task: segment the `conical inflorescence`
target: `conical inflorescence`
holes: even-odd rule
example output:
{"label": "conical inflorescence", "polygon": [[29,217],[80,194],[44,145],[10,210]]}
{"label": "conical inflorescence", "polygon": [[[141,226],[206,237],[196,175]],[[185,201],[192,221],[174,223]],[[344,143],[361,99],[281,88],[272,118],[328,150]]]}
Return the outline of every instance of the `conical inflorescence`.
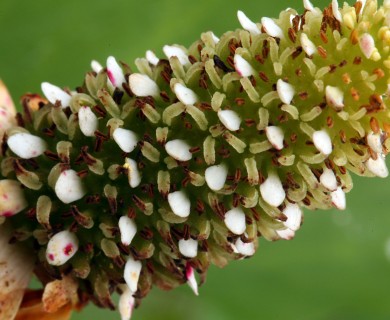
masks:
{"label": "conical inflorescence", "polygon": [[219,39],[211,32],[205,33],[188,48],[176,45],[163,47],[165,58],[159,58],[149,50],[145,58],[136,59],[137,72],[110,56],[104,69],[95,61],[83,84],[72,91],[43,82],[42,90],[47,100],[28,95],[23,98],[23,112],[16,115],[16,124],[5,131],[1,147],[0,215],[13,226],[12,242],[22,242],[37,254],[37,274],[44,284],[67,274],[78,281],[79,296],[102,307],[115,308],[110,296],[116,288],[123,293],[119,307],[124,318],[129,317],[133,305],[147,294],[153,285],[170,289],[187,282],[197,294],[196,272],[202,282],[210,264],[224,266],[228,261],[254,255],[260,236],[268,240],[291,239],[301,224],[303,208],[313,209],[346,208],[345,194],[352,189],[351,172],[363,176],[388,176],[385,159],[390,146],[390,125],[388,88],[390,64],[390,0],[378,8],[376,0],[358,1],[352,6],[346,4],[340,9],[336,0],[322,11],[305,0],[302,15],[291,8],[281,12],[278,19],[262,18],[260,23],[254,23],[241,12],[237,12],[242,29],[226,33]]}

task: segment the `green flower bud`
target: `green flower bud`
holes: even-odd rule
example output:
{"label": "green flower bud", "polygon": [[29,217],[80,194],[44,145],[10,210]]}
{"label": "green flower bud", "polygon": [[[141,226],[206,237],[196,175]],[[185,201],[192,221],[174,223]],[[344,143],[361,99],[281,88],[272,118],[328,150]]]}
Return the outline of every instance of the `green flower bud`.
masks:
{"label": "green flower bud", "polygon": [[72,92],[45,82],[41,88],[47,99],[36,112],[24,107],[24,114],[16,117],[17,125],[7,130],[2,145],[1,179],[22,185],[26,204],[7,219],[13,227],[15,241],[22,241],[38,254],[37,270],[44,270],[53,280],[66,274],[78,281],[80,292],[99,306],[112,308],[111,293],[114,288],[123,293],[121,308],[123,314],[130,315],[132,306],[145,296],[154,284],[166,290],[187,282],[197,294],[196,272],[203,279],[210,264],[224,266],[231,260],[252,256],[257,248],[259,236],[269,240],[292,239],[302,223],[302,208],[314,209],[346,208],[345,196],[352,188],[351,173],[369,177],[389,175],[384,160],[389,148],[390,118],[387,108],[389,90],[390,8],[389,0],[380,8],[375,0],[339,8],[336,1],[322,11],[304,0],[305,12],[301,15],[292,9],[282,10],[278,19],[262,18],[260,23],[254,23],[239,10],[238,17],[243,29],[225,33],[219,40],[212,32],[205,33],[188,48],[176,45],[163,47],[165,58],[159,58],[149,50],[144,58],[136,59],[137,71],[133,71],[125,64],[109,56],[106,69],[94,60],[83,84]]}

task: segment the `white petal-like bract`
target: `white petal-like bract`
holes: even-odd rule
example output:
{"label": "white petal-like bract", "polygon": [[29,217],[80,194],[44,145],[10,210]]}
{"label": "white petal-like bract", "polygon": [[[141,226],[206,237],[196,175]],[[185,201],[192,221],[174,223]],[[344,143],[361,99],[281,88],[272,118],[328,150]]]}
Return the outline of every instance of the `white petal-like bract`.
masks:
{"label": "white petal-like bract", "polygon": [[175,140],[168,141],[165,145],[165,149],[168,154],[173,158],[179,161],[187,161],[191,159],[192,157],[190,150],[191,147],[183,140],[179,139],[175,139]]}
{"label": "white petal-like bract", "polygon": [[70,169],[62,172],[58,178],[55,187],[55,192],[57,196],[62,202],[66,204],[71,203],[80,199],[83,198],[86,193],[86,190],[82,182],[81,178],[77,175],[76,171]]}
{"label": "white petal-like bract", "polygon": [[315,146],[322,154],[326,155],[330,155],[332,152],[333,148],[331,139],[328,133],[324,130],[314,131],[312,138]]}
{"label": "white petal-like bract", "polygon": [[255,35],[257,35],[261,33],[261,32],[257,25],[246,16],[245,13],[239,10],[237,13],[237,17],[243,29],[244,29]]}
{"label": "white petal-like bract", "polygon": [[27,200],[25,198],[23,190],[21,185],[19,181],[7,179],[3,179],[5,180],[0,180],[0,217],[9,217],[14,215],[18,213],[24,209],[28,206]]}
{"label": "white petal-like bract", "polygon": [[81,132],[86,136],[93,137],[95,132],[98,128],[98,119],[96,115],[92,112],[91,108],[86,106],[83,106],[79,109],[78,114],[78,119]]}
{"label": "white petal-like bract", "polygon": [[236,131],[240,129],[241,119],[240,117],[235,111],[231,110],[219,110],[217,114],[219,119],[226,128],[231,131]]}
{"label": "white petal-like bract", "polygon": [[323,170],[323,172],[320,177],[320,181],[323,186],[327,189],[331,191],[335,191],[337,188],[337,181],[336,176],[332,170],[325,167]]}
{"label": "white petal-like bract", "polygon": [[227,168],[225,165],[221,164],[219,165],[215,165],[208,167],[205,171],[205,178],[206,182],[210,189],[216,191],[220,190],[224,187],[226,180],[228,172]]}
{"label": "white petal-like bract", "polygon": [[325,92],[327,103],[331,106],[338,110],[342,109],[344,106],[344,94],[342,90],[341,90],[337,87],[330,86],[326,86]]}
{"label": "white petal-like bract", "polygon": [[278,150],[282,150],[284,146],[284,142],[283,144],[284,138],[284,134],[283,130],[279,127],[275,126],[269,126],[265,128],[265,131],[267,138],[274,148]]}
{"label": "white petal-like bract", "polygon": [[136,188],[141,182],[141,175],[138,169],[138,166],[136,161],[132,159],[128,158],[126,158],[125,168],[126,167],[128,171],[128,178],[129,184],[131,188]]}
{"label": "white petal-like bract", "polygon": [[47,149],[47,145],[45,141],[41,138],[24,132],[20,132],[12,135],[8,138],[7,143],[12,152],[21,158],[25,159],[29,159],[37,157],[44,153]]}
{"label": "white petal-like bract", "polygon": [[331,197],[332,203],[336,208],[340,210],[344,210],[346,207],[346,200],[345,193],[340,186],[335,191],[331,192]]}
{"label": "white petal-like bract", "polygon": [[248,77],[255,74],[255,71],[248,61],[244,59],[241,55],[237,54],[235,54],[234,57],[234,63],[235,69],[238,74],[243,77]]}
{"label": "white petal-like bract", "polygon": [[365,162],[366,166],[370,172],[377,176],[382,178],[386,178],[389,174],[388,169],[386,165],[385,158],[383,155],[378,153],[376,159],[370,158]]}
{"label": "white petal-like bract", "polygon": [[165,55],[166,55],[168,59],[174,56],[176,56],[179,60],[179,61],[182,65],[186,65],[190,64],[187,53],[181,48],[177,46],[173,45],[172,46],[168,45],[166,45],[163,47],[163,51]]}
{"label": "white petal-like bract", "polygon": [[137,96],[142,97],[151,96],[156,97],[160,94],[159,88],[155,82],[146,75],[138,73],[134,73],[129,76],[129,84],[131,91]]}
{"label": "white petal-like bract", "polygon": [[127,153],[129,153],[134,150],[137,145],[138,141],[138,137],[137,136],[133,131],[126,129],[120,128],[116,128],[113,133],[113,138],[116,143],[117,143],[121,150]]}
{"label": "white petal-like bract", "polygon": [[276,207],[280,206],[283,202],[286,196],[284,189],[279,177],[276,173],[270,173],[267,178],[260,186],[260,191],[261,195],[265,202],[266,202],[270,205]]}
{"label": "white petal-like bract", "polygon": [[55,104],[58,100],[61,104],[62,108],[69,106],[71,99],[71,95],[70,95],[66,92],[60,88],[47,82],[43,82],[41,85],[41,89],[45,96],[49,101],[50,103]]}
{"label": "white petal-like bract", "polygon": [[179,100],[185,105],[191,105],[195,104],[198,100],[196,93],[182,84],[180,83],[176,83],[173,88],[173,90]]}
{"label": "white petal-like bract", "polygon": [[246,219],[245,214],[241,208],[237,207],[230,210],[225,213],[225,216],[224,221],[227,228],[233,233],[237,235],[240,235],[244,233],[246,229]]}
{"label": "white petal-like bract", "polygon": [[122,216],[119,220],[118,224],[121,236],[121,241],[123,245],[129,246],[131,243],[137,231],[137,226],[133,219],[131,219],[127,216]]}
{"label": "white petal-like bract", "polygon": [[168,196],[168,202],[171,209],[174,214],[180,217],[184,218],[189,216],[190,212],[191,203],[188,197],[184,191],[174,191],[176,192],[169,193]]}
{"label": "white petal-like bract", "polygon": [[255,246],[253,242],[249,242],[247,243],[242,241],[241,238],[238,238],[235,243],[235,247],[238,253],[243,255],[246,256],[250,256],[254,255],[255,251]]}
{"label": "white petal-like bract", "polygon": [[294,87],[290,84],[286,82],[281,79],[280,78],[277,82],[277,92],[279,97],[282,102],[286,104],[290,104],[294,96],[295,92],[295,91]]}
{"label": "white petal-like bract", "polygon": [[194,258],[197,256],[198,248],[198,241],[195,240],[191,238],[187,239],[180,239],[178,243],[180,253],[184,256],[188,258]]}
{"label": "white petal-like bract", "polygon": [[294,231],[296,231],[300,228],[302,220],[302,210],[298,204],[294,204],[287,202],[286,206],[283,211],[283,213],[287,218],[287,219],[284,223],[285,226]]}
{"label": "white petal-like bract", "polygon": [[155,54],[153,51],[149,50],[147,51],[146,52],[146,58],[150,64],[154,65],[155,66],[159,63],[159,59]]}
{"label": "white petal-like bract", "polygon": [[284,34],[283,31],[276,23],[273,19],[267,17],[263,17],[261,20],[262,25],[266,32],[268,34],[273,37],[282,38],[284,38]]}
{"label": "white petal-like bract", "polygon": [[117,89],[122,89],[122,84],[127,82],[126,81],[122,68],[120,66],[116,60],[113,56],[111,56],[107,58],[107,75],[110,81],[113,86],[119,88]]}
{"label": "white petal-like bract", "polygon": [[129,256],[125,265],[124,272],[124,279],[129,288],[131,292],[135,293],[137,291],[138,283],[139,278],[142,267],[142,265],[140,261],[138,261],[134,260],[131,256]]}
{"label": "white petal-like bract", "polygon": [[46,257],[47,261],[50,265],[59,266],[63,265],[70,259],[74,256],[78,249],[78,243],[79,245],[78,239],[75,234],[67,230],[64,230],[57,233],[51,237],[47,245],[46,253]]}

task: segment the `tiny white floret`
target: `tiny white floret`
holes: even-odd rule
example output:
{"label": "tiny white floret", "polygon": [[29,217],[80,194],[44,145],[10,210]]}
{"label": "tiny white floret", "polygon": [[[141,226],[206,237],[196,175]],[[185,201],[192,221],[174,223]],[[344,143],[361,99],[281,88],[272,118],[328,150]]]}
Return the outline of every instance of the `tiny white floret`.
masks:
{"label": "tiny white floret", "polygon": [[128,158],[126,158],[125,167],[128,171],[128,178],[129,184],[131,188],[136,188],[141,182],[141,175],[138,169],[138,166],[136,161],[132,159]]}
{"label": "tiny white floret", "polygon": [[182,84],[180,83],[176,83],[173,88],[173,90],[179,100],[185,105],[191,105],[195,104],[198,100],[196,93]]}
{"label": "tiny white floret", "polygon": [[281,79],[280,78],[277,82],[277,92],[279,97],[282,102],[286,104],[290,104],[294,96],[295,92],[295,91],[294,87],[290,84],[286,82]]}
{"label": "tiny white floret", "polygon": [[198,248],[198,241],[195,240],[191,238],[187,239],[180,239],[178,243],[180,253],[184,256],[188,258],[194,258],[197,256]]}
{"label": "tiny white floret", "polygon": [[82,133],[86,136],[93,137],[95,132],[98,128],[98,119],[96,115],[92,112],[91,108],[86,106],[82,106],[79,110],[78,112],[78,116],[79,126]]}
{"label": "tiny white floret", "polygon": [[91,63],[91,67],[94,72],[99,73],[103,68],[101,64],[97,61],[96,60],[92,60]]}
{"label": "tiny white floret", "polygon": [[240,235],[244,233],[246,229],[246,219],[244,211],[240,208],[238,207],[230,210],[225,213],[224,221],[227,228],[233,233],[237,235]]}
{"label": "tiny white floret", "polygon": [[107,58],[107,75],[109,79],[113,86],[122,89],[122,84],[127,82],[126,81],[122,68],[121,68],[116,59],[112,56],[111,56]]}
{"label": "tiny white floret", "polygon": [[138,141],[138,138],[134,132],[130,130],[121,128],[116,128],[113,133],[113,138],[116,143],[117,143],[121,150],[127,153],[129,153],[134,150],[137,145]]}
{"label": "tiny white floret", "polygon": [[55,234],[55,235],[51,237],[47,245],[46,253],[46,257],[47,261],[50,265],[59,266],[63,265],[70,259],[74,256],[78,249],[79,242],[75,234],[67,230],[65,230]]}
{"label": "tiny white floret", "polygon": [[80,199],[83,198],[86,193],[86,189],[83,184],[81,178],[78,176],[76,171],[70,169],[62,172],[58,178],[55,187],[55,192],[57,196],[62,202],[66,204],[71,203]]}
{"label": "tiny white floret", "polygon": [[190,64],[187,53],[181,48],[177,46],[173,45],[172,46],[168,45],[166,45],[163,47],[163,51],[165,55],[166,55],[168,59],[174,56],[176,56],[179,60],[180,63],[185,66],[186,65]]}
{"label": "tiny white floret", "polygon": [[346,207],[346,199],[345,194],[341,187],[338,187],[335,191],[331,192],[331,197],[332,203],[336,208],[340,210],[344,210]]}
{"label": "tiny white floret", "polygon": [[283,211],[283,213],[287,218],[287,219],[284,223],[284,225],[293,231],[296,231],[300,228],[302,220],[302,210],[299,205],[287,202],[286,206]]}
{"label": "tiny white floret", "polygon": [[389,175],[388,169],[386,165],[385,158],[382,154],[378,153],[376,159],[369,158],[365,163],[368,170],[376,176],[383,178],[385,178]]}
{"label": "tiny white floret", "polygon": [[168,154],[175,159],[179,161],[187,161],[191,159],[192,155],[190,151],[191,147],[183,140],[179,139],[175,139],[175,140],[168,141],[165,145],[165,149]]}
{"label": "tiny white floret", "polygon": [[139,277],[142,267],[142,265],[140,261],[138,261],[134,260],[131,256],[129,256],[125,265],[124,272],[124,279],[129,288],[131,292],[135,293],[137,290]]}
{"label": "tiny white floret", "polygon": [[265,128],[265,131],[267,138],[274,148],[278,150],[282,150],[284,146],[284,142],[283,144],[284,138],[284,134],[283,130],[279,127],[275,126],[269,126]]}
{"label": "tiny white floret", "polygon": [[314,7],[310,1],[308,0],[303,0],[303,4],[305,9],[312,12],[315,11]]}
{"label": "tiny white floret", "polygon": [[314,145],[322,154],[326,155],[330,155],[332,152],[333,148],[331,139],[328,133],[324,130],[320,130],[314,132],[312,137]]}
{"label": "tiny white floret", "polygon": [[154,65],[155,66],[159,63],[159,59],[155,54],[153,51],[149,50],[147,51],[146,52],[146,58],[150,64]]}
{"label": "tiny white floret", "polygon": [[323,186],[327,189],[331,191],[335,191],[337,188],[337,180],[333,170],[329,169],[325,167],[323,170],[323,172],[320,177],[320,181]]}
{"label": "tiny white floret", "polygon": [[286,196],[284,189],[279,177],[276,173],[270,173],[267,178],[260,186],[260,191],[261,195],[265,202],[266,202],[270,205],[276,207],[280,206],[283,202]]}
{"label": "tiny white floret", "polygon": [[187,262],[186,269],[186,275],[187,283],[189,286],[193,291],[195,295],[198,295],[198,285],[195,276],[194,268]]}
{"label": "tiny white floret", "polygon": [[339,10],[339,5],[337,0],[332,0],[332,8],[333,16],[340,22],[342,22],[342,16]]}
{"label": "tiny white floret", "polygon": [[27,200],[25,198],[23,190],[21,185],[19,181],[7,179],[3,179],[5,180],[0,180],[0,217],[9,217],[14,215],[18,213],[24,209],[28,206]]}
{"label": "tiny white floret", "polygon": [[243,77],[248,77],[255,74],[255,71],[248,61],[244,59],[241,55],[237,54],[235,54],[234,57],[234,63],[235,69],[238,74]]}
{"label": "tiny white floret", "polygon": [[71,95],[66,92],[60,88],[47,82],[43,82],[41,85],[41,89],[46,98],[48,99],[50,103],[55,104],[58,100],[61,104],[62,108],[69,106],[71,99]]}
{"label": "tiny white floret", "polygon": [[118,224],[121,236],[121,241],[123,245],[129,246],[131,243],[137,231],[137,226],[133,219],[131,219],[127,216],[122,216],[119,220]]}
{"label": "tiny white floret", "polygon": [[365,33],[360,37],[359,44],[361,49],[365,57],[368,59],[370,58],[375,49],[375,43],[374,39],[370,34],[366,33]]}
{"label": "tiny white floret", "polygon": [[135,303],[135,298],[133,297],[133,293],[128,286],[129,285],[122,285],[121,288],[122,289],[122,293],[120,296],[118,306],[119,312],[121,316],[121,320],[130,320],[131,318]]}
{"label": "tiny white floret", "polygon": [[218,112],[218,117],[219,119],[226,128],[231,131],[235,131],[239,130],[241,122],[241,118],[240,117],[235,111],[231,110],[221,110],[221,108]]}
{"label": "tiny white floret", "polygon": [[267,17],[263,17],[261,20],[262,25],[266,32],[268,34],[273,37],[282,38],[280,39],[284,38],[284,34],[283,31],[276,23],[273,19]]}
{"label": "tiny white floret", "polygon": [[261,33],[261,32],[257,25],[246,16],[245,13],[239,10],[237,13],[237,16],[240,23],[243,29],[244,29],[255,35],[257,35]]}
{"label": "tiny white floret", "polygon": [[367,139],[367,143],[372,150],[377,153],[382,153],[383,150],[382,149],[381,134],[372,132],[368,133],[366,139]]}
{"label": "tiny white floret", "polygon": [[344,106],[344,92],[337,87],[330,86],[326,86],[325,92],[327,103],[331,106],[335,107],[338,110],[343,108]]}
{"label": "tiny white floret", "polygon": [[312,56],[313,54],[317,52],[317,49],[313,42],[308,38],[307,34],[303,33],[301,33],[301,37],[300,39],[302,47],[305,52],[308,56]]}
{"label": "tiny white floret", "polygon": [[238,253],[245,256],[250,256],[254,255],[255,251],[255,246],[253,242],[249,242],[247,243],[242,241],[241,238],[238,238],[234,244],[237,251],[237,253]]}
{"label": "tiny white floret", "polygon": [[222,164],[218,165],[216,165],[208,167],[205,171],[205,179],[207,184],[211,190],[216,191],[220,190],[224,187],[227,177],[228,171],[226,166]]}
{"label": "tiny white floret", "polygon": [[295,231],[292,230],[288,228],[287,228],[283,230],[276,230],[276,232],[279,236],[281,238],[285,240],[291,240],[293,239],[295,235]]}
{"label": "tiny white floret", "polygon": [[131,91],[137,96],[142,97],[151,96],[156,97],[160,94],[159,88],[155,82],[146,75],[138,73],[134,73],[129,76],[129,84]]}
{"label": "tiny white floret", "polygon": [[43,154],[47,149],[47,145],[45,141],[39,137],[30,134],[28,133],[22,132],[14,134],[8,138],[7,142],[8,146],[11,150],[14,153],[21,158],[25,159],[29,159],[37,157]]}
{"label": "tiny white floret", "polygon": [[168,196],[168,202],[171,209],[174,214],[180,217],[184,218],[189,216],[190,212],[191,203],[188,197],[184,191],[174,191],[176,192],[169,193]]}

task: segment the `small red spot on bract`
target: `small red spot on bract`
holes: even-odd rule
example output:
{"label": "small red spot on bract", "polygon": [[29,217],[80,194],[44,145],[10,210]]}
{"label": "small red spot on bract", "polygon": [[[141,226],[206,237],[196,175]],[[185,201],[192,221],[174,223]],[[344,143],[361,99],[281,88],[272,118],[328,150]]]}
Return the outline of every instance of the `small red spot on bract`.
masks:
{"label": "small red spot on bract", "polygon": [[3,199],[7,200],[8,199],[8,195],[7,194],[3,194],[3,197],[2,195]]}
{"label": "small red spot on bract", "polygon": [[6,212],[2,212],[0,215],[1,216],[6,217],[10,217],[14,215],[15,214],[11,211],[4,211]]}
{"label": "small red spot on bract", "polygon": [[107,74],[109,78],[109,79],[114,86],[115,86],[115,79],[113,73],[109,70],[107,70]]}
{"label": "small red spot on bract", "polygon": [[186,278],[189,279],[193,274],[193,269],[189,263],[187,261],[186,268]]}
{"label": "small red spot on bract", "polygon": [[71,244],[67,244],[64,248],[63,250],[64,254],[68,256],[72,253],[73,249],[73,245]]}
{"label": "small red spot on bract", "polygon": [[49,254],[48,256],[49,260],[54,261],[54,255],[53,254]]}

